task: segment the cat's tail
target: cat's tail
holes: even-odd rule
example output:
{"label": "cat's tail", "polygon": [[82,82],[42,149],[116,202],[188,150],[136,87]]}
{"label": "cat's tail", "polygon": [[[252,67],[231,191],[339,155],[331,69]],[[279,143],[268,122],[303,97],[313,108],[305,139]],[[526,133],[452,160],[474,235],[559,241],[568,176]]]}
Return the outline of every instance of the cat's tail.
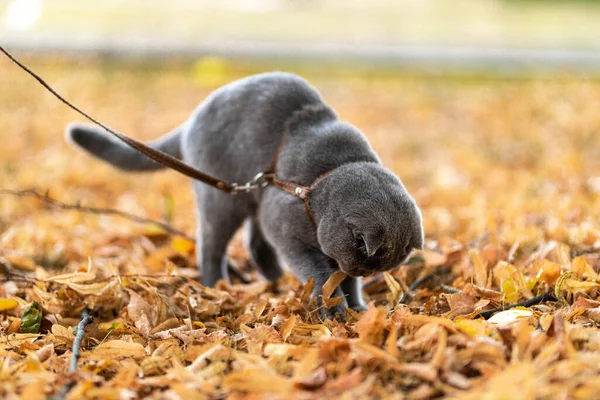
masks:
{"label": "cat's tail", "polygon": [[[100,128],[90,124],[78,123],[72,123],[67,125],[65,134],[67,141],[75,144],[94,156],[103,160],[122,170],[129,171],[153,171],[165,168],[166,167],[153,161],[144,155],[138,152]],[[164,152],[176,158],[181,159],[181,151],[180,138],[186,124],[184,124],[167,134],[147,144],[154,148]]]}

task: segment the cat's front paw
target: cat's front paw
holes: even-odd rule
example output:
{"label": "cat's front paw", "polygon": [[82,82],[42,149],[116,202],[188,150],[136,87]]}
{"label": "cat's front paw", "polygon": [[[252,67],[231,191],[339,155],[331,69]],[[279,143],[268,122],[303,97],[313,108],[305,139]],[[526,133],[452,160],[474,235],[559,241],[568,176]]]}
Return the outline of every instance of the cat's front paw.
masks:
{"label": "cat's front paw", "polygon": [[326,308],[320,300],[319,303],[318,313],[321,320],[327,319],[331,320],[335,319],[339,321],[344,321],[346,316],[346,304],[344,303],[339,304],[330,308]]}
{"label": "cat's front paw", "polygon": [[324,307],[319,309],[319,316],[321,320],[327,319],[331,320],[335,319],[339,321],[344,321],[346,316],[346,309],[338,306],[334,306],[336,307],[328,308],[324,308]]}

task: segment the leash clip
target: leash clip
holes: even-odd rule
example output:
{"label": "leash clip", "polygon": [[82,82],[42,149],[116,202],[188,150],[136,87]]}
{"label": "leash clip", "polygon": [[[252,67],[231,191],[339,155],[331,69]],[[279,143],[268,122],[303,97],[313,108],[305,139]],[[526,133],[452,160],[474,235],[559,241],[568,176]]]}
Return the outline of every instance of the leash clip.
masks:
{"label": "leash clip", "polygon": [[270,182],[274,174],[265,172],[261,172],[256,174],[252,180],[240,186],[234,182],[231,186],[232,186],[231,193],[236,194],[242,192],[247,193],[256,189],[266,187]]}

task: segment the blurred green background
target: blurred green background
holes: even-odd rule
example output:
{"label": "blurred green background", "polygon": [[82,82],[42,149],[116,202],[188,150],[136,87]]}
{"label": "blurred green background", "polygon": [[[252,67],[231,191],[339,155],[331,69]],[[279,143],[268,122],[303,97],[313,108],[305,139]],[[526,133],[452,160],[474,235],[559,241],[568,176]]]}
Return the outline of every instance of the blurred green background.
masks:
{"label": "blurred green background", "polygon": [[285,0],[170,0],[106,0],[97,2],[72,0],[18,1],[1,0],[0,10],[6,10],[10,3],[21,4],[24,9],[29,8],[32,19],[40,7],[39,19],[27,30],[11,29],[18,25],[5,14],[0,34],[4,38],[19,38],[25,33],[30,38],[53,37],[77,41],[92,38],[118,41],[136,38],[181,40],[185,42],[258,41],[286,43],[295,42],[305,43],[324,42],[351,44],[421,44],[596,49],[600,48],[600,1],[439,0]]}

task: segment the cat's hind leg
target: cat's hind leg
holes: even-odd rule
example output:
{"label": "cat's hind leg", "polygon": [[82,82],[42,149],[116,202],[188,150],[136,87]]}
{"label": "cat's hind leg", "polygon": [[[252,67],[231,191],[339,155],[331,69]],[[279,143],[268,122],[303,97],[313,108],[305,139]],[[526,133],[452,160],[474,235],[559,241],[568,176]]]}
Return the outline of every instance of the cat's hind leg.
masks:
{"label": "cat's hind leg", "polygon": [[273,282],[283,275],[283,272],[274,249],[266,240],[256,219],[252,218],[246,222],[246,244],[250,253],[251,260],[258,268],[264,277]]}
{"label": "cat's hind leg", "polygon": [[226,252],[229,242],[246,217],[249,208],[241,196],[233,196],[205,186],[200,183],[194,183],[198,207],[197,242],[197,258],[200,271],[202,285],[213,287],[219,279],[228,279]]}

